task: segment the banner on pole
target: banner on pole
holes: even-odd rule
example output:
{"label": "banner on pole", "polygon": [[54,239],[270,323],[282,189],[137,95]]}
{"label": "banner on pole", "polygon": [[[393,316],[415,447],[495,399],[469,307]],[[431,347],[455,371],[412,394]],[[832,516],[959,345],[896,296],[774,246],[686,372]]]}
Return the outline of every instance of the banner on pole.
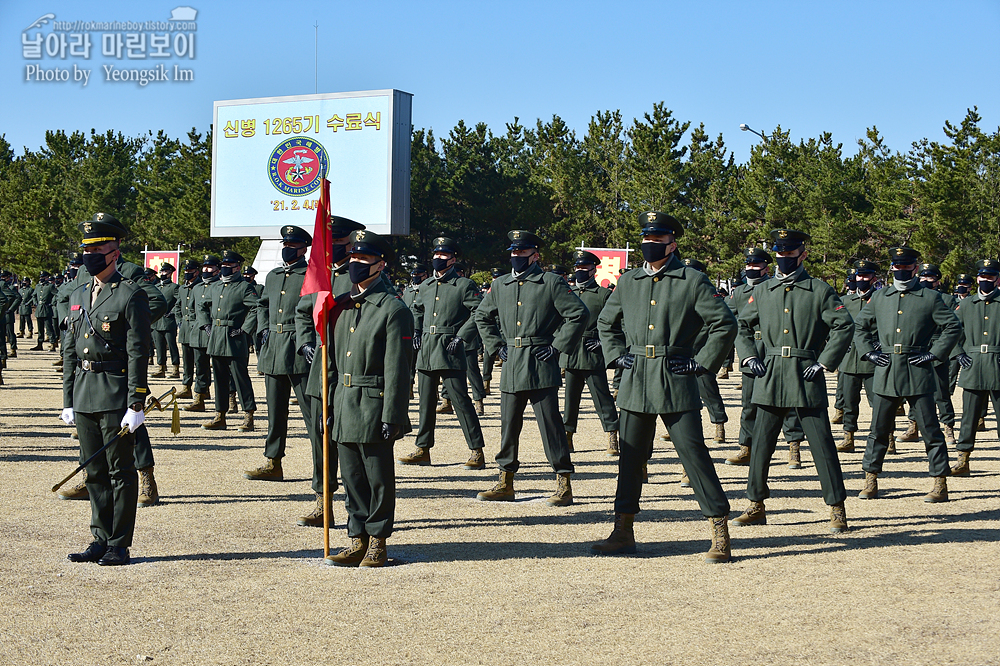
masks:
{"label": "banner on pole", "polygon": [[627,268],[628,264],[628,249],[600,248],[582,247],[581,249],[588,251],[599,257],[601,263],[597,268],[595,279],[601,286],[608,287],[613,284],[616,284],[621,270]]}
{"label": "banner on pole", "polygon": [[177,250],[165,251],[149,251],[144,251],[145,259],[145,268],[151,268],[159,273],[160,264],[167,263],[173,266],[175,270],[172,275],[173,281],[179,284],[179,276],[182,272],[179,265],[180,258],[180,254]]}

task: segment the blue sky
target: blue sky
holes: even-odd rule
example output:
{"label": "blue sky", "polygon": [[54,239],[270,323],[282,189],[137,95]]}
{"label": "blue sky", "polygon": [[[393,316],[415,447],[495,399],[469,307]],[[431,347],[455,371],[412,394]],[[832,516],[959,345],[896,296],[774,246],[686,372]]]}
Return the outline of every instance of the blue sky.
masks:
{"label": "blue sky", "polygon": [[[29,3],[0,0],[0,130],[17,151],[42,145],[45,129],[120,131],[130,136],[161,128],[174,137],[210,126],[214,100],[314,93],[314,22],[320,23],[319,92],[396,88],[413,93],[413,124],[444,136],[458,120],[486,122],[497,134],[516,116],[529,125],[558,113],[582,137],[591,116],[598,110],[619,109],[628,121],[663,100],[678,119],[704,123],[711,136],[721,132],[739,162],[745,160],[756,137],[737,128],[741,122],[767,132],[779,124],[799,139],[830,131],[849,153],[870,125],[877,125],[894,149],[904,151],[919,138],[941,139],[944,120],[961,121],[968,107],[978,105],[985,130],[996,131],[1000,123],[1000,1],[906,2],[587,2],[470,2],[395,1],[320,3],[202,1],[138,2],[41,0]],[[125,83],[104,81],[102,63],[122,68],[149,67],[149,61],[102,59],[99,32],[93,34],[91,58],[25,60],[21,35],[41,14],[54,13],[57,21],[166,21],[178,5],[197,9],[196,58],[164,61],[194,70],[194,82]],[[89,83],[24,81],[30,63],[47,68],[91,68]]]}

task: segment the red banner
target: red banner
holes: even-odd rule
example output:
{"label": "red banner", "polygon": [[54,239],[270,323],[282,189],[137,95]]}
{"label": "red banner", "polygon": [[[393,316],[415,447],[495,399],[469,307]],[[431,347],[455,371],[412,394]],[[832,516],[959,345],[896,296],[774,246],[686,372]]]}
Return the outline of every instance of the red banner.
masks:
{"label": "red banner", "polygon": [[145,268],[151,268],[159,273],[160,266],[164,263],[168,263],[173,266],[175,270],[172,275],[173,281],[179,284],[179,276],[182,272],[179,267],[180,253],[176,250],[170,251],[145,251]]}
{"label": "red banner", "polygon": [[332,235],[329,197],[330,182],[324,177],[321,186],[321,196],[316,209],[313,239],[307,270],[300,295],[316,293],[316,300],[313,310],[313,319],[316,330],[322,344],[326,345],[327,321],[327,313],[334,305],[335,300],[332,294]]}
{"label": "red banner", "polygon": [[612,284],[616,284],[621,270],[628,268],[628,249],[598,248],[581,248],[598,256],[601,262],[597,269],[595,280],[602,286],[607,287]]}

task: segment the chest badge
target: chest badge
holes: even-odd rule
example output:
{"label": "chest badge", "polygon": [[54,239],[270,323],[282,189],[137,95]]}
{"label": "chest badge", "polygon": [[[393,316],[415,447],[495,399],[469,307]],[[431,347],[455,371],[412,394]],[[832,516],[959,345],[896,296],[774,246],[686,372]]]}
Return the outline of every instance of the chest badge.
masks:
{"label": "chest badge", "polygon": [[111,331],[111,326],[109,322],[105,322],[101,324],[102,331],[107,332]]}

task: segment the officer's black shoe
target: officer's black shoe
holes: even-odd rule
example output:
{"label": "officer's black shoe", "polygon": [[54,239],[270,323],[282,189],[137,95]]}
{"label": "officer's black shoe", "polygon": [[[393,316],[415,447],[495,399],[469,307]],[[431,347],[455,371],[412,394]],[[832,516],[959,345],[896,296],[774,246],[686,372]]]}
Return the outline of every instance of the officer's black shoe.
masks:
{"label": "officer's black shoe", "polygon": [[75,553],[71,553],[67,556],[70,561],[75,562],[97,562],[104,556],[108,549],[106,545],[93,541],[83,552]]}
{"label": "officer's black shoe", "polygon": [[108,547],[106,552],[98,561],[98,565],[103,566],[118,566],[127,565],[131,562],[128,549],[123,547]]}

